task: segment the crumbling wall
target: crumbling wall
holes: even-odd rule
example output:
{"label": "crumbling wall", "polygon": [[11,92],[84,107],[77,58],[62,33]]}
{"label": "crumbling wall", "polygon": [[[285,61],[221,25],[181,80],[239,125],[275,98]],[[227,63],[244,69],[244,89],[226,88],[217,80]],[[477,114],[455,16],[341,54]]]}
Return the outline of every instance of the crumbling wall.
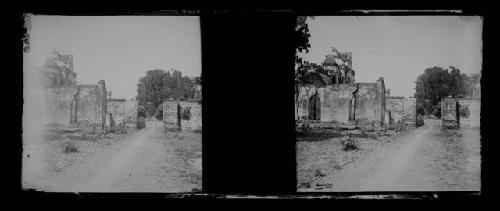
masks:
{"label": "crumbling wall", "polygon": [[77,107],[77,122],[79,128],[86,132],[93,133],[102,133],[104,128],[106,116],[107,105],[105,97],[106,97],[106,93],[104,87],[101,85],[78,85],[79,91]]}
{"label": "crumbling wall", "polygon": [[74,94],[78,91],[78,87],[72,87],[68,88],[48,88],[43,91],[44,95],[42,99],[42,103],[41,114],[43,124],[58,126],[65,126],[69,125],[70,121],[71,109],[71,105],[73,98]]}
{"label": "crumbling wall", "polygon": [[385,121],[391,123],[387,126],[392,127],[395,123],[401,122],[411,126],[415,126],[416,122],[416,98],[411,97],[407,98],[401,97],[396,97],[390,96],[392,97],[386,97],[386,101],[387,119],[390,112],[391,120]]}
{"label": "crumbling wall", "polygon": [[412,126],[416,126],[416,117],[417,119],[416,112],[416,98],[410,97],[406,98],[403,98],[403,110],[402,114],[404,123],[407,125]]}
{"label": "crumbling wall", "polygon": [[320,101],[320,117],[319,122],[325,122],[348,123],[352,121],[363,122],[368,122],[373,125],[374,124],[379,125],[383,124],[385,117],[385,88],[382,78],[376,83],[337,84],[317,87],[313,85],[303,85],[298,88],[298,95],[296,96],[295,115],[295,120],[309,120],[310,100],[313,95],[318,94]]}
{"label": "crumbling wall", "polygon": [[458,101],[454,98],[443,98],[440,103],[441,107],[441,111],[442,127],[447,128],[458,128],[459,126],[459,116],[457,115],[457,111]]}
{"label": "crumbling wall", "polygon": [[184,130],[201,130],[202,128],[202,121],[201,111],[202,109],[201,102],[197,101],[182,101],[180,102],[181,116],[181,129]]}
{"label": "crumbling wall", "polygon": [[373,121],[379,119],[376,115],[376,110],[379,109],[376,97],[377,93],[377,87],[375,83],[359,83],[358,85],[359,89],[356,95],[355,120],[360,121]]}
{"label": "crumbling wall", "polygon": [[403,97],[387,97],[386,100],[386,107],[388,115],[390,112],[390,116],[391,120],[387,121],[389,122],[389,126],[393,126],[396,123],[403,120],[403,112],[404,108],[403,104]]}
{"label": "crumbling wall", "polygon": [[[107,99],[107,110],[108,116],[107,114],[108,120],[112,115],[112,117],[116,124],[124,124],[128,127],[137,127],[138,105],[138,101],[134,100],[118,99]],[[110,121],[106,121],[107,124]]]}
{"label": "crumbling wall", "polygon": [[167,130],[202,130],[202,105],[200,101],[167,101],[163,103],[163,118],[164,128]]}
{"label": "crumbling wall", "polygon": [[176,101],[165,101],[163,104],[163,120],[164,128],[167,130],[180,130],[181,128],[179,117],[178,102]]}
{"label": "crumbling wall", "polygon": [[350,107],[353,96],[353,92],[356,90],[356,86],[352,84],[336,84],[328,86],[320,87],[316,87],[312,85],[306,85],[299,87],[299,93],[295,107],[296,107],[296,120],[309,120],[309,99],[317,92],[319,96],[321,108],[320,109],[320,122],[339,122],[344,123],[349,121]]}
{"label": "crumbling wall", "polygon": [[459,116],[460,126],[463,127],[480,127],[480,103],[481,105],[480,99],[476,98],[465,98],[463,99],[458,99],[459,104],[460,108],[459,107],[459,112],[460,118]]}
{"label": "crumbling wall", "polygon": [[42,123],[50,125],[58,125],[58,127],[66,127],[72,125],[85,132],[90,133],[99,133],[103,132],[106,116],[106,103],[104,81],[97,85],[80,85],[68,87],[56,88],[47,88],[43,91],[44,95],[42,106]]}

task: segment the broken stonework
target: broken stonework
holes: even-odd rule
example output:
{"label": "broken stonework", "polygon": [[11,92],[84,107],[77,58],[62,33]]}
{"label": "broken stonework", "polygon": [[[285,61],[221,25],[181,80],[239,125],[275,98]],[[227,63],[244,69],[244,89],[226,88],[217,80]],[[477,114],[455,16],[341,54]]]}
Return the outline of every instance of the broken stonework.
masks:
{"label": "broken stonework", "polygon": [[75,127],[87,133],[102,133],[105,126],[107,109],[106,106],[106,93],[104,81],[99,81],[98,85],[79,85],[66,87],[52,88],[47,88],[43,90],[42,107],[42,123],[46,125],[55,125],[59,128]]}
{"label": "broken stonework", "polygon": [[396,128],[398,123],[406,125],[406,126],[415,127],[416,123],[416,98],[410,97],[406,98],[404,97],[386,96],[386,123],[389,128]]}
{"label": "broken stonework", "polygon": [[191,101],[185,100],[181,101],[177,100],[168,100],[163,103],[163,118],[164,128],[167,130],[202,130],[201,113],[202,106],[200,101]]}
{"label": "broken stonework", "polygon": [[129,128],[137,127],[138,109],[138,101],[134,100],[118,99],[111,98],[107,100],[107,106],[108,118],[112,117],[116,125],[122,125]]}
{"label": "broken stonework", "polygon": [[325,86],[300,85],[296,98],[295,107],[296,110],[295,115],[296,120],[301,121],[305,121],[318,122],[330,124],[343,124],[356,123],[364,126],[368,125],[371,127],[379,127],[384,124],[386,104],[385,99],[385,87],[382,77],[375,83],[334,84]]}
{"label": "broken stonework", "polygon": [[448,97],[441,100],[441,111],[442,127],[446,129],[455,129],[461,127],[480,128],[480,98],[456,98]]}

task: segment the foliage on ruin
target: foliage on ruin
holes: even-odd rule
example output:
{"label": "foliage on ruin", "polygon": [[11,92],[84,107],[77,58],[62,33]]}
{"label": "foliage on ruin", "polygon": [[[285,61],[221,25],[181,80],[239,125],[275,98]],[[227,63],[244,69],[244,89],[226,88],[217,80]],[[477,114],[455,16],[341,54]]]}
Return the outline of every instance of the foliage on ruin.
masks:
{"label": "foliage on ruin", "polygon": [[422,115],[431,114],[440,117],[441,115],[441,111],[439,103],[443,97],[451,96],[452,97],[458,97],[469,96],[470,94],[471,87],[468,87],[467,81],[474,80],[479,80],[481,74],[476,74],[468,75],[464,73],[460,73],[460,70],[452,66],[447,69],[442,67],[435,66],[425,69],[423,74],[419,75],[416,81],[416,91],[415,96],[419,102],[420,105],[422,105],[422,109],[418,109],[417,112]]}

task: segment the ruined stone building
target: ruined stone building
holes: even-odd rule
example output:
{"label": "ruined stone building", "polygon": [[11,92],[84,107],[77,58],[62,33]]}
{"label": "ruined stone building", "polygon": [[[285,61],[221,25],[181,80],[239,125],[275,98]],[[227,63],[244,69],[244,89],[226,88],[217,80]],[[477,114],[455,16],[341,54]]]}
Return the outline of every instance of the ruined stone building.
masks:
{"label": "ruined stone building", "polygon": [[363,129],[377,129],[406,120],[408,124],[415,124],[416,113],[415,106],[415,99],[411,98],[386,97],[386,90],[383,77],[380,77],[375,83],[355,83],[354,76],[354,70],[352,70],[352,55],[350,52],[346,53],[339,53],[335,48],[332,54],[327,55],[321,67],[312,71],[307,75],[306,84],[298,84],[295,102],[295,119],[299,122],[306,122],[325,127],[338,127],[344,125],[353,125]]}
{"label": "ruined stone building", "polygon": [[53,126],[57,128],[72,127],[77,128],[90,133],[99,133],[103,132],[105,128],[107,108],[106,99],[105,82],[102,80],[95,85],[76,85],[67,87],[49,88],[45,89],[42,104],[42,120],[44,124]]}
{"label": "ruined stone building", "polygon": [[[66,65],[67,68],[62,72],[53,71],[43,75],[42,82],[56,81],[56,84],[46,83],[44,89],[40,91],[42,95],[41,106],[41,114],[42,124],[46,125],[50,129],[76,129],[86,133],[102,133],[109,129],[110,115],[115,115],[115,120],[130,119],[137,115],[136,103],[118,100],[110,99],[110,92],[106,91],[105,81],[101,80],[94,84],[76,84],[76,73],[73,72],[72,65],[73,60],[72,55],[56,55],[60,58],[64,58],[65,61],[70,61],[71,65]],[[58,73],[60,77],[54,77],[53,73]],[[42,71],[46,70],[45,67]]]}

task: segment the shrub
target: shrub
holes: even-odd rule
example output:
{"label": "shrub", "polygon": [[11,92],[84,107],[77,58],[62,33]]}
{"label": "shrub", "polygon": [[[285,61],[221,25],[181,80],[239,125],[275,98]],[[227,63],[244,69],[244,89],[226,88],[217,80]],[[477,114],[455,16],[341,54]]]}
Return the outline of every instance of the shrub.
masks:
{"label": "shrub", "polygon": [[68,142],[64,145],[64,147],[63,152],[66,153],[74,153],[78,152],[78,148],[77,147],[74,143]]}
{"label": "shrub", "polygon": [[343,138],[341,143],[343,147],[343,149],[344,151],[357,150],[359,149],[358,143],[353,139],[349,137],[345,138]]}

